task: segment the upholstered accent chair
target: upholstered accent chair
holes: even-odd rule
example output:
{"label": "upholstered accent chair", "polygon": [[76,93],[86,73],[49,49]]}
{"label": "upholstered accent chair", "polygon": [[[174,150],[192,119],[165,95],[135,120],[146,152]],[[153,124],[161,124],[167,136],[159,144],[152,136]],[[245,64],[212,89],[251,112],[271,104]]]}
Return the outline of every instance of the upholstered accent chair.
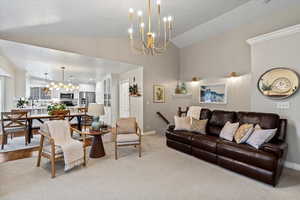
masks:
{"label": "upholstered accent chair", "polygon": [[[52,138],[47,127],[48,126],[43,125],[40,130],[39,132],[41,136],[39,149],[38,152],[37,167],[40,167],[41,159],[43,157],[49,159],[51,163],[51,178],[55,178],[56,172],[55,162],[59,160],[63,160],[64,157],[62,148],[58,145],[56,145],[54,138]],[[82,134],[82,132],[78,130],[71,127],[70,128],[70,134],[72,135],[74,131],[75,132],[83,135],[82,140],[84,157],[84,161],[83,166],[86,166],[87,159],[86,158],[86,146],[87,148],[85,134]]]}
{"label": "upholstered accent chair", "polygon": [[127,146],[132,146],[137,147],[138,145],[139,151],[139,157],[141,157],[141,130],[138,125],[136,121],[136,118],[131,117],[129,118],[121,118],[117,121],[116,126],[115,146],[115,158],[117,161],[118,157],[118,147]]}

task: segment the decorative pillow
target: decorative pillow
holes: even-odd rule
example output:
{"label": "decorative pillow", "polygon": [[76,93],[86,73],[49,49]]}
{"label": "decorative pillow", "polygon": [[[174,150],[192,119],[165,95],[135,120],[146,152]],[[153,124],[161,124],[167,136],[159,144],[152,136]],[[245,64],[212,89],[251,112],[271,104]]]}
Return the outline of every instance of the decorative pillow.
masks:
{"label": "decorative pillow", "polygon": [[234,136],[235,141],[239,144],[242,143],[244,143],[252,133],[254,129],[253,126],[253,124],[244,124],[240,126],[236,132]]}
{"label": "decorative pillow", "polygon": [[259,149],[261,145],[268,142],[275,136],[277,129],[264,129],[266,130],[260,129],[255,129],[253,133],[251,135],[247,140],[246,143],[256,148],[257,149]]}
{"label": "decorative pillow", "polygon": [[195,119],[200,119],[201,109],[203,109],[199,106],[193,106],[189,107],[189,109],[187,113],[187,116]]}
{"label": "decorative pillow", "polygon": [[174,130],[184,130],[189,131],[191,128],[191,122],[190,117],[181,117],[175,116],[174,118],[175,126]]}
{"label": "decorative pillow", "polygon": [[191,119],[191,126],[190,131],[202,134],[206,134],[206,126],[208,121],[207,119],[203,120],[199,120],[192,118]]}
{"label": "decorative pillow", "polygon": [[226,123],[222,129],[220,133],[220,137],[227,140],[232,141],[233,139],[233,137],[239,126],[239,123],[234,123],[226,122]]}
{"label": "decorative pillow", "polygon": [[[259,124],[256,124],[255,128],[253,129],[258,130],[268,130],[266,129],[262,129]],[[267,143],[274,137],[274,135],[270,135],[270,138],[269,138],[264,142]],[[275,135],[276,133],[278,131],[275,131]]]}

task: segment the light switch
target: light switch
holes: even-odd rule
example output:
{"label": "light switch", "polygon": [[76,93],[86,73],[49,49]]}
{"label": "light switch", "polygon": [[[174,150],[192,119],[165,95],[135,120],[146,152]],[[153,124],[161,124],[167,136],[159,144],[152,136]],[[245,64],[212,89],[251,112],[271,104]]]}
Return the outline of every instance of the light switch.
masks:
{"label": "light switch", "polygon": [[290,102],[278,102],[277,104],[277,108],[280,109],[289,109],[290,107]]}

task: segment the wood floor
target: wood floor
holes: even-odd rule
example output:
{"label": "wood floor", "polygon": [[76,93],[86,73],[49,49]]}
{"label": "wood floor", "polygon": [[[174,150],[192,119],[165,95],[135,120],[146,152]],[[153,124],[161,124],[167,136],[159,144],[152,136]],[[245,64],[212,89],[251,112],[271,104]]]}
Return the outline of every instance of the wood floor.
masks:
{"label": "wood floor", "polygon": [[[24,149],[8,152],[0,152],[0,164],[6,162],[14,160],[28,158],[28,157],[37,156],[38,147],[34,147],[29,149]],[[24,137],[24,133],[18,133],[13,136],[15,137]],[[89,140],[88,138],[86,142],[88,146],[92,144],[92,139],[90,138]],[[115,133],[115,129],[112,129],[113,136],[114,138]],[[38,133],[37,129],[33,134],[38,134]],[[1,143],[1,139],[0,137],[0,141]]]}

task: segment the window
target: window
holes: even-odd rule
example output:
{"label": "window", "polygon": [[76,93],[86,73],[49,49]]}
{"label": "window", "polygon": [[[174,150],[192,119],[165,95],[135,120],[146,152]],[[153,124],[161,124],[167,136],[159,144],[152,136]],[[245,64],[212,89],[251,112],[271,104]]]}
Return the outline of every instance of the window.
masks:
{"label": "window", "polygon": [[46,92],[44,87],[31,87],[30,90],[30,98],[34,100],[38,100],[42,99],[44,100],[51,99],[51,95],[50,92]]}

